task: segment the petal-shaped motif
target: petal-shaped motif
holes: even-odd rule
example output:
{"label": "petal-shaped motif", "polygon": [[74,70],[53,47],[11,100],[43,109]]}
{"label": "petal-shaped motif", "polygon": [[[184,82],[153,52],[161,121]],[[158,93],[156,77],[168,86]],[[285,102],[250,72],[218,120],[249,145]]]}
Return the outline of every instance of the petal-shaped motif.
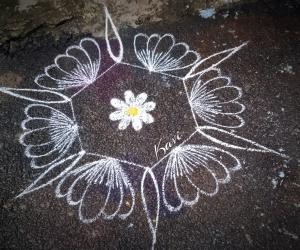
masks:
{"label": "petal-shaped motif", "polygon": [[92,83],[96,80],[98,72],[100,68],[100,64],[101,58],[100,48],[98,44],[94,39],[90,38],[85,38],[80,41],[79,46],[71,46],[66,50],[65,54],[59,55],[56,57],[53,64],[45,68],[44,74],[39,75],[35,78],[35,82],[41,87],[54,90],[60,90],[87,85]]}
{"label": "petal-shaped motif", "polygon": [[190,101],[191,107],[198,117],[207,122],[213,125],[228,128],[234,128],[241,127],[244,125],[244,121],[239,115],[245,110],[245,106],[237,101],[242,97],[242,90],[236,86],[230,85],[230,78],[221,76],[218,76],[207,81],[203,82],[200,76],[195,82],[191,91],[190,97]]}
{"label": "petal-shaped motif", "polygon": [[140,117],[136,117],[138,118],[133,118],[132,121],[132,127],[133,127],[135,131],[137,131],[141,130],[142,126],[142,119],[141,121]]}
{"label": "petal-shaped motif", "polygon": [[124,96],[126,104],[129,105],[133,104],[135,101],[135,97],[132,91],[131,90],[127,90],[126,92],[125,90]]}
{"label": "petal-shaped motif", "polygon": [[[32,168],[43,168],[50,165],[65,156],[78,136],[78,127],[76,123],[63,113],[52,107],[42,104],[31,104],[26,107],[25,112],[26,118],[22,123],[22,127],[24,131],[20,138],[20,143],[26,147],[25,151],[25,155],[32,160],[31,164]],[[37,162],[42,162],[41,165]]]}
{"label": "petal-shaped motif", "polygon": [[121,130],[125,130],[129,125],[131,121],[131,119],[129,118],[125,118],[121,120],[118,126],[118,129]]}
{"label": "petal-shaped motif", "polygon": [[149,37],[144,34],[140,33],[135,36],[134,41],[134,47],[135,53],[138,59],[149,71],[158,72],[166,72],[180,70],[188,68],[193,66],[200,58],[199,54],[197,52],[190,50],[188,45],[184,43],[176,43],[173,35],[169,34],[165,34],[161,36],[157,34],[153,34]]}
{"label": "petal-shaped motif", "polygon": [[121,120],[125,118],[126,118],[123,111],[122,110],[119,110],[115,111],[109,115],[109,119],[113,121]]}
{"label": "petal-shaped motif", "polygon": [[143,107],[144,111],[149,112],[154,110],[156,106],[156,103],[154,102],[147,102],[143,104]]}
{"label": "petal-shaped motif", "polygon": [[140,116],[141,119],[144,123],[149,124],[154,122],[154,119],[152,115],[145,112],[143,112]]}
{"label": "petal-shaped motif", "polygon": [[177,211],[181,209],[183,205],[190,206],[194,204],[199,200],[200,194],[211,196],[215,195],[218,192],[220,183],[226,183],[230,181],[230,171],[234,171],[240,169],[241,167],[240,161],[232,154],[224,150],[214,147],[202,145],[185,145],[183,146],[179,146],[172,150],[169,157],[165,170],[162,186],[163,201],[166,207],[171,211]]}
{"label": "petal-shaped motif", "polygon": [[[59,183],[56,189],[56,193],[57,197],[66,197],[67,201],[70,205],[78,205],[79,217],[85,223],[90,223],[101,217],[105,219],[112,219],[118,215],[122,219],[124,219],[132,213],[135,203],[135,193],[130,181],[119,162],[113,159],[105,158],[85,164],[69,172]],[[130,199],[131,207],[125,212],[121,211],[121,209],[124,204],[125,195]]]}
{"label": "petal-shaped motif", "polygon": [[116,98],[112,98],[110,102],[113,107],[117,109],[122,109],[128,106],[125,102],[121,100]]}
{"label": "petal-shaped motif", "polygon": [[146,93],[140,93],[142,94],[138,94],[136,98],[135,103],[136,105],[141,106],[146,100],[148,96]]}

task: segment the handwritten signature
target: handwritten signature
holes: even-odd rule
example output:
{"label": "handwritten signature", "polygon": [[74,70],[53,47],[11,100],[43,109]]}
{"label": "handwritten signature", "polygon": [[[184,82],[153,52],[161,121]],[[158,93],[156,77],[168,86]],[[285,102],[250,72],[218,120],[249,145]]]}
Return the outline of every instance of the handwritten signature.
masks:
{"label": "handwritten signature", "polygon": [[154,145],[154,149],[157,160],[159,160],[159,158],[165,155],[166,155],[167,152],[179,142],[182,140],[182,134],[181,136],[180,132],[176,132],[178,133],[174,136],[167,142],[163,145],[161,145],[162,139],[161,137],[157,145]]}

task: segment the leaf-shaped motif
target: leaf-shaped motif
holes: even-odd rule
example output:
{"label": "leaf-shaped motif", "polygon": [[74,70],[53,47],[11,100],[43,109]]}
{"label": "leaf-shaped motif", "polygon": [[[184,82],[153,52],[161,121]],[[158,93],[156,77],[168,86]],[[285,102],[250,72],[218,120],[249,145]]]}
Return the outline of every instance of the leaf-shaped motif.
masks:
{"label": "leaf-shaped motif", "polygon": [[[156,242],[156,234],[158,226],[159,219],[160,201],[159,189],[156,178],[153,172],[150,168],[149,168],[144,171],[144,173],[141,182],[141,194],[143,206],[145,211],[148,223],[152,236],[152,248],[153,248]],[[149,204],[146,198],[145,188],[146,178],[149,174],[149,176],[153,184],[155,189],[156,199],[156,205],[154,209],[154,211],[150,211],[149,206]]]}
{"label": "leaf-shaped motif", "polygon": [[200,75],[212,69],[214,69],[221,63],[229,58],[247,44],[248,43],[244,43],[239,46],[229,49],[216,53],[212,55],[201,60],[194,65],[184,78],[187,79],[195,76]]}
{"label": "leaf-shaped motif", "polygon": [[18,98],[24,99],[28,101],[42,103],[50,104],[57,103],[65,103],[70,101],[70,100],[67,96],[63,95],[63,94],[48,90],[32,89],[18,89],[12,88],[0,87],[0,92],[2,92]]}
{"label": "leaf-shaped motif", "polygon": [[253,141],[237,135],[235,134],[222,129],[210,126],[198,126],[197,131],[211,141],[218,144],[228,148],[236,149],[240,150],[251,151],[251,152],[272,153],[280,156],[286,158],[290,158],[286,155],[280,153],[274,150],[268,148]]}
{"label": "leaf-shaped motif", "polygon": [[18,198],[23,196],[26,194],[31,193],[44,187],[51,184],[56,180],[62,177],[75,166],[85,153],[86,152],[82,151],[77,154],[74,154],[55,163],[54,163],[46,170],[29,186],[20,194],[15,198]]}
{"label": "leaf-shaped motif", "polygon": [[[122,60],[124,51],[122,41],[117,29],[113,22],[111,17],[108,11],[107,7],[104,7],[105,15],[106,15],[105,22],[105,37],[107,45],[107,49],[111,57],[116,63],[120,63]],[[117,40],[118,44],[118,52],[116,56],[113,50],[114,49],[112,45],[112,44],[109,39],[109,35],[110,31],[112,31],[114,35],[114,36]]]}

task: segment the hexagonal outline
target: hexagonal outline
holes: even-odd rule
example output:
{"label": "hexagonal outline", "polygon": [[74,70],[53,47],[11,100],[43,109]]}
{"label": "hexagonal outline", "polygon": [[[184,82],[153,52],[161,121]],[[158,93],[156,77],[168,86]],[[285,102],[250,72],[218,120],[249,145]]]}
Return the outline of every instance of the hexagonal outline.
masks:
{"label": "hexagonal outline", "polygon": [[[128,164],[134,167],[138,167],[144,169],[144,170],[149,168],[153,169],[161,163],[165,159],[168,157],[171,152],[171,150],[162,157],[149,166],[147,166],[133,162],[121,159],[107,155],[98,153],[94,153],[90,152],[84,148],[81,137],[78,131],[78,138],[81,150],[85,151],[87,155],[96,156],[110,159],[118,161],[120,163]],[[77,96],[86,89],[93,85],[95,85],[97,80],[101,79],[104,75],[108,74],[115,66],[120,65],[124,65],[135,68],[141,69],[147,71],[147,69],[141,66],[128,63],[124,63],[120,62],[121,63],[115,63],[103,72],[96,78],[94,82],[83,87],[78,91],[71,96],[69,101],[71,108],[72,116],[74,121],[77,121],[76,116],[74,109],[73,101],[72,99]],[[173,75],[165,73],[159,72],[154,72],[159,75],[164,75],[174,79],[179,80],[184,88],[185,92],[184,94],[189,106],[189,110],[192,115],[194,124],[196,128],[199,127],[196,117],[191,105],[187,87],[184,79],[180,77]],[[197,128],[193,133],[189,134],[187,138],[182,142],[174,147],[183,146],[197,133]]]}

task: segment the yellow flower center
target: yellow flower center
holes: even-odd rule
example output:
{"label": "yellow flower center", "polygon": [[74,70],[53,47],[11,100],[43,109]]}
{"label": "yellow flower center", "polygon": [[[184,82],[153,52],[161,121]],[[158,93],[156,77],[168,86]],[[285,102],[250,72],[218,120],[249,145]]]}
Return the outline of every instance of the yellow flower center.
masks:
{"label": "yellow flower center", "polygon": [[132,106],[130,106],[126,111],[129,116],[134,117],[137,115],[138,115],[139,111],[140,110],[136,107]]}

